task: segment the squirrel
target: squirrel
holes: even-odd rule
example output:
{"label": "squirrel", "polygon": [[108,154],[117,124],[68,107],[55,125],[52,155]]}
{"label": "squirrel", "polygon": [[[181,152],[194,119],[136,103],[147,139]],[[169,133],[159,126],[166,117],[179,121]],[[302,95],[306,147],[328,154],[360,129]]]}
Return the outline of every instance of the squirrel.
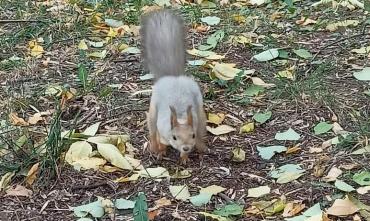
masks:
{"label": "squirrel", "polygon": [[150,144],[149,150],[156,155],[159,160],[166,155],[167,146],[171,146],[180,152],[180,163],[186,165],[189,153],[195,150],[199,153],[200,159],[207,148],[205,143],[206,133],[206,116],[203,105],[203,98],[201,90],[197,82],[185,73],[186,54],[185,47],[185,31],[183,19],[168,8],[150,12],[142,16],[140,32],[142,43],[144,67],[154,76],[154,81],[147,120]]}

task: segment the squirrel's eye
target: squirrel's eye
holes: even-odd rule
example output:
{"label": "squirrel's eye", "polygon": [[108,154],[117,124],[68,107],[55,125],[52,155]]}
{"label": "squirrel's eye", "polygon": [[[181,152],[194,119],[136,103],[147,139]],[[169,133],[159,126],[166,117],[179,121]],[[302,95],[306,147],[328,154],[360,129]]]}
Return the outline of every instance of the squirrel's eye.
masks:
{"label": "squirrel's eye", "polygon": [[193,134],[192,136],[193,140],[195,138],[195,134]]}
{"label": "squirrel's eye", "polygon": [[177,140],[176,136],[174,135],[173,134],[173,139],[176,140]]}

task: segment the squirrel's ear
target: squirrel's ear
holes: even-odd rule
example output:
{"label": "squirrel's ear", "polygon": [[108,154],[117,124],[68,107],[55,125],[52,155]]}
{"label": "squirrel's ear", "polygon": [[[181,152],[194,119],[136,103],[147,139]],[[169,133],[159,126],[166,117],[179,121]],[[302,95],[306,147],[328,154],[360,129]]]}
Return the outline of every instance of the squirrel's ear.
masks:
{"label": "squirrel's ear", "polygon": [[192,109],[192,105],[189,105],[187,109],[187,124],[191,126],[193,126],[193,122]]}
{"label": "squirrel's ear", "polygon": [[178,126],[177,116],[175,108],[172,106],[170,106],[171,114],[171,129],[172,129],[177,126]]}

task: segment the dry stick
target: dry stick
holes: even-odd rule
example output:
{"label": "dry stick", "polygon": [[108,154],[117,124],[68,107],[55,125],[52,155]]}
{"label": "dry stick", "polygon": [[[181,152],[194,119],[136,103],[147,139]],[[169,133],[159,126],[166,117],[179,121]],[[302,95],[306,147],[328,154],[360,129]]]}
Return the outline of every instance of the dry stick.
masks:
{"label": "dry stick", "polygon": [[36,22],[42,22],[44,21],[34,20],[0,20],[0,23],[21,23]]}

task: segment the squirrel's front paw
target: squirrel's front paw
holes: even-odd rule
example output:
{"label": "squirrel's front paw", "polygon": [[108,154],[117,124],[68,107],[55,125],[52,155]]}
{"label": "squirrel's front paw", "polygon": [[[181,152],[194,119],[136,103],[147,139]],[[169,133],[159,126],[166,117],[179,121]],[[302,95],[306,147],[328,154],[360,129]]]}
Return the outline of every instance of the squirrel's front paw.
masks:
{"label": "squirrel's front paw", "polygon": [[180,157],[180,164],[182,165],[186,165],[189,159],[188,156],[188,154],[181,154]]}

